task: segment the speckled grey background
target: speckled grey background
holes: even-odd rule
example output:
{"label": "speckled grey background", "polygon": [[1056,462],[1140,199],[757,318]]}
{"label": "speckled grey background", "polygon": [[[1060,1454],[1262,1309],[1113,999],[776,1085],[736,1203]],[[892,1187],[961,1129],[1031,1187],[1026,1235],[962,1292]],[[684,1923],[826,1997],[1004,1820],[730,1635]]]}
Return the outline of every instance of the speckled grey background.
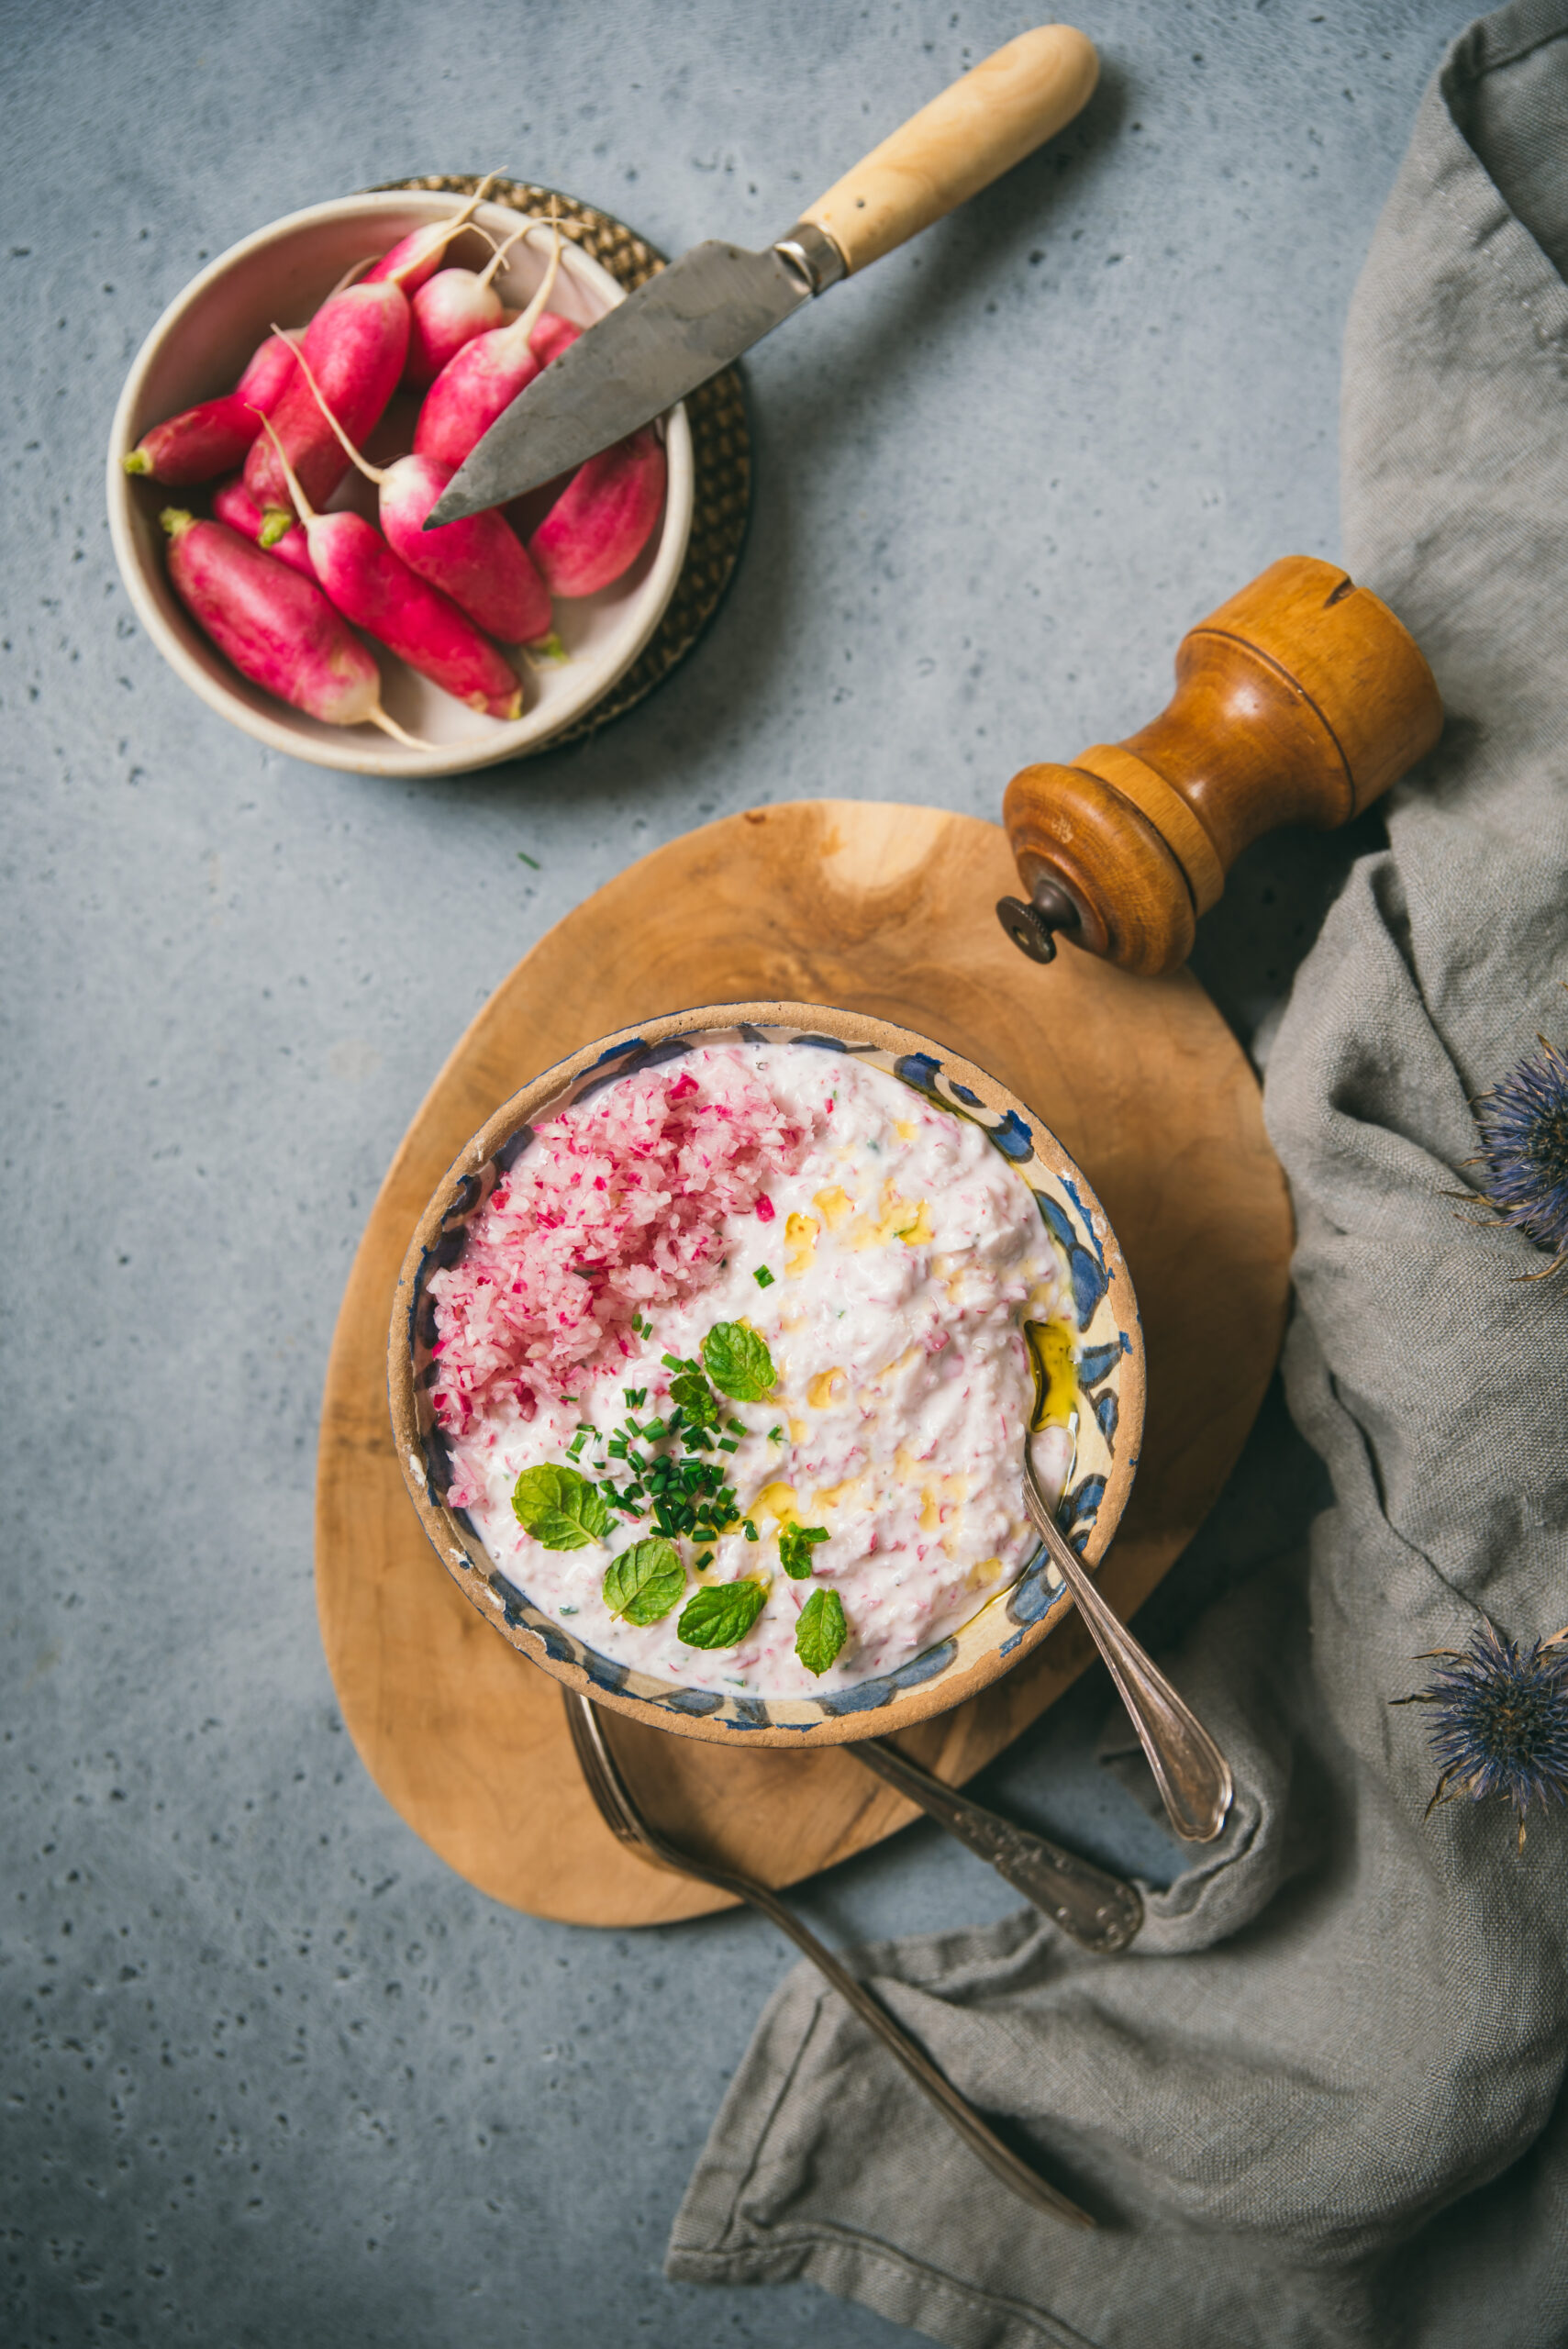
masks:
{"label": "speckled grey background", "polygon": [[[101,454],[120,377],[158,312],[207,256],[295,206],[408,172],[504,168],[618,210],[669,251],[713,231],[762,240],[895,122],[1026,21],[1001,2],[476,4],[6,6],[4,638],[5,1493],[0,1921],[0,2336],[18,2349],[120,2339],[227,2349],[499,2349],[513,2343],[892,2343],[895,2328],[806,2288],[705,2293],[660,2277],[667,2222],[753,2017],[791,1954],[750,1917],[640,1935],[567,1930],[497,1909],[444,1870],[382,1802],[343,1733],[317,1642],[311,1585],[311,1482],[322,1371],[343,1279],[380,1174],[450,1042],[507,967],[559,915],[640,852],[720,811],[820,791],[929,801],[990,816],[1017,765],[1126,732],[1162,704],[1180,629],[1281,551],[1336,552],[1335,402],[1342,313],[1424,82],[1461,17],[1450,0],[1109,0],[1083,19],[1105,57],[1104,86],[1080,125],[952,221],[804,316],[752,362],[759,495],[739,583],[698,653],[654,699],[587,749],[450,784],[402,787],[269,757],[198,706],[139,635],[113,568],[101,498]],[[1199,966],[1244,1036],[1263,1029],[1349,847],[1295,835],[1255,851],[1206,930]],[[1106,1686],[1089,1682],[983,1783],[1065,1839],[1168,1877],[1174,1850],[1092,1763]],[[1144,1616],[1157,1638],[1229,1575],[1292,1538],[1318,1487],[1275,1399],[1218,1516]],[[816,1921],[845,1937],[982,1918],[1013,1904],[989,1871],[921,1828],[817,1887]]]}

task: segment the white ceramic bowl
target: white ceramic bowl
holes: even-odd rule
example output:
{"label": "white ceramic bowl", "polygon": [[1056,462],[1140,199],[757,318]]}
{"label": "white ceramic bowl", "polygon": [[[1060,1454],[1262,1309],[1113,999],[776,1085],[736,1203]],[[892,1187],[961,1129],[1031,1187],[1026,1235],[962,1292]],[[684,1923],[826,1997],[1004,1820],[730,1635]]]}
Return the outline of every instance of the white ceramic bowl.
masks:
{"label": "white ceramic bowl", "polygon": [[[229,389],[270,325],[301,326],[354,261],[382,253],[415,228],[459,210],[462,198],[444,192],[405,191],[351,196],[295,213],[255,233],[213,262],[171,303],[138,354],[117,406],[107,460],[107,501],[116,558],[139,619],[164,657],[207,706],[272,749],[319,764],[368,774],[441,775],[474,768],[533,751],[587,714],[634,663],[651,638],[672,596],[685,552],[693,507],[692,441],[684,406],[667,417],[668,488],[662,521],[638,562],[621,580],[591,597],[557,602],[555,625],[570,657],[563,664],[518,665],[525,687],[525,714],[510,723],[476,715],[381,651],[384,706],[400,724],[435,747],[409,750],[368,726],[335,729],[296,712],[242,678],[199,630],[170,588],[159,514],[170,503],[206,510],[203,490],[174,491],[125,473],[122,460],[152,424]],[[623,298],[620,287],[597,262],[565,238],[551,308],[586,327]],[[514,246],[497,286],[510,307],[521,307],[543,278],[550,239],[539,232]],[[368,450],[382,462],[409,446],[417,403],[400,392]],[[474,217],[498,239],[518,227],[517,213],[487,204]],[[373,514],[369,487],[355,473],[333,504],[353,503]],[[453,254],[483,260],[484,249],[475,238],[453,244]]]}

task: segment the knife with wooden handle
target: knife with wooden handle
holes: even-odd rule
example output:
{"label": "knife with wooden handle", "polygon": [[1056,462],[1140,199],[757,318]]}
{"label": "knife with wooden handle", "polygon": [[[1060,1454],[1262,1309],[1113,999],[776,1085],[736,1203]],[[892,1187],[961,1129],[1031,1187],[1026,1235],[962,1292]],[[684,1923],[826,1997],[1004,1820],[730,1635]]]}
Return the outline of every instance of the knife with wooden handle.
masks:
{"label": "knife with wooden handle", "polygon": [[617,305],[524,389],[479,441],[425,521],[428,529],[518,496],[573,468],[662,413],[736,359],[806,303],[941,218],[1062,128],[1086,105],[1098,77],[1097,53],[1084,34],[1066,26],[1047,26],[1025,33],[982,61],[895,131],[806,211],[785,235],[760,253],[716,240],[698,245]]}

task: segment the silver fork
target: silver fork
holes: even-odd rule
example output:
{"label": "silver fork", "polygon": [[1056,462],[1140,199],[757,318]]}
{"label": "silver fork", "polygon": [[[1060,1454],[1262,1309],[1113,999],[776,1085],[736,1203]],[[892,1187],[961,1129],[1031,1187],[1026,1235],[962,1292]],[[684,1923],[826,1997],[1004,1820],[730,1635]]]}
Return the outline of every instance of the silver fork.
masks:
{"label": "silver fork", "polygon": [[842,1749],[922,1809],[1084,1947],[1097,1954],[1108,1954],[1129,1944],[1140,1928],[1144,1916],[1142,1899],[1133,1886],[1031,1831],[1013,1824],[939,1779],[885,1741],[869,1738],[851,1742]]}
{"label": "silver fork", "polygon": [[735,1871],[706,1861],[676,1845],[640,1814],[609,1748],[594,1705],[575,1692],[562,1687],[572,1741],[587,1787],[605,1821],[618,1839],[646,1862],[699,1879],[751,1904],[794,1941],[860,2018],[877,2035],[956,2132],[1014,2193],[1033,2208],[1082,2229],[1093,2229],[1095,2221],[1014,2154],[869,1990],[771,1889]]}

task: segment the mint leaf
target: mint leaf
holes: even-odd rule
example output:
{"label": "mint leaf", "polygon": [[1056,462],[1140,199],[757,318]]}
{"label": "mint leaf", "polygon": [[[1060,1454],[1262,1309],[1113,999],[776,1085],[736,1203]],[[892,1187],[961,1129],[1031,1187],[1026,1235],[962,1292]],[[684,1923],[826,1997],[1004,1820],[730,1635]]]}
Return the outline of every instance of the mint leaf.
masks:
{"label": "mint leaf", "polygon": [[829,1537],[828,1530],[820,1527],[806,1528],[786,1524],[780,1527],[779,1544],[781,1563],[791,1579],[808,1579],[813,1570],[811,1552],[813,1546],[827,1542]]}
{"label": "mint leaf", "polygon": [[818,1677],[828,1669],[841,1651],[848,1638],[848,1625],[840,1598],[835,1590],[819,1587],[809,1596],[796,1623],[795,1653],[806,1669]]}
{"label": "mint leaf", "polygon": [[655,1536],[638,1542],[615,1558],[606,1571],[602,1586],[604,1601],[613,1615],[643,1628],[662,1620],[677,1603],[685,1589],[685,1573],[673,1542]]}
{"label": "mint leaf", "polygon": [[545,1464],[521,1472],[514,1488],[512,1508],[525,1531],[547,1548],[556,1550],[576,1549],[604,1539],[610,1529],[609,1511],[598,1488],[576,1469]]}
{"label": "mint leaf", "polygon": [[685,1607],[677,1627],[678,1636],[684,1643],[708,1650],[737,1647],[750,1631],[765,1605],[767,1594],[762,1583],[748,1578],[735,1583],[707,1586],[698,1590]]}
{"label": "mint leaf", "polygon": [[736,1400],[757,1401],[772,1391],[778,1376],[765,1341],[738,1322],[716,1323],[702,1341],[702,1360],[715,1386]]}
{"label": "mint leaf", "polygon": [[671,1401],[682,1409],[688,1428],[716,1427],[719,1417],[717,1402],[706,1378],[696,1369],[684,1369],[670,1384]]}

